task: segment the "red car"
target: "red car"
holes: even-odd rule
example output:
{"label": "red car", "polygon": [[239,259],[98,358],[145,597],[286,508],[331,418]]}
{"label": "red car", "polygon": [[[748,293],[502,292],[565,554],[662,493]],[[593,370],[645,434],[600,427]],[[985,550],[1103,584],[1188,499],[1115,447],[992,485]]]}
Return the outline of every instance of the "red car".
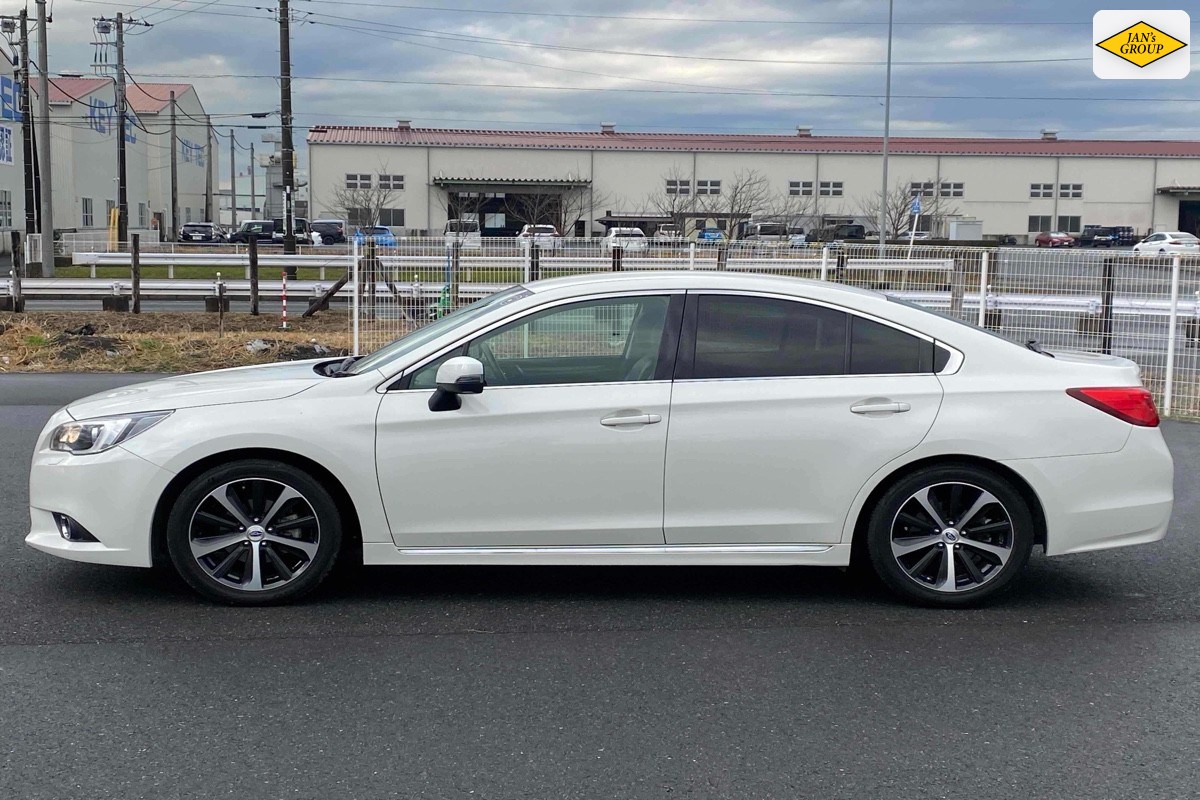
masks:
{"label": "red car", "polygon": [[1068,234],[1063,232],[1041,232],[1034,240],[1035,245],[1039,247],[1069,247],[1074,246],[1076,242],[1075,238]]}

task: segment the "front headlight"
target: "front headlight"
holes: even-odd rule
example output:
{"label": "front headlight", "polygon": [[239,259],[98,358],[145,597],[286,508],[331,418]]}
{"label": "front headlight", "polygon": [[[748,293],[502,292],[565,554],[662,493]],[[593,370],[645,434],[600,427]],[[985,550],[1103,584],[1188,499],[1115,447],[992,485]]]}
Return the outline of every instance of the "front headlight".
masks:
{"label": "front headlight", "polygon": [[171,411],[147,413],[90,419],[70,422],[60,425],[52,432],[49,443],[51,449],[78,455],[100,453],[128,440],[150,428],[170,415]]}

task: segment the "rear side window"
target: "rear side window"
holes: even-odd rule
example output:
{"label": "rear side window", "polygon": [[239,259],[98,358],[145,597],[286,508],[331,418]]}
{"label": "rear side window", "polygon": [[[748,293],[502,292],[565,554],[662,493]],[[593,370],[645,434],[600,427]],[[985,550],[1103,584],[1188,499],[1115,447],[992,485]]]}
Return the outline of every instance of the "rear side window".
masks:
{"label": "rear side window", "polygon": [[691,378],[729,378],[838,375],[845,373],[847,334],[847,315],[843,312],[799,302],[772,299],[713,295],[698,297],[695,353]]}
{"label": "rear side window", "polygon": [[928,373],[933,371],[934,344],[885,325],[860,317],[853,317],[852,322],[849,367],[849,374],[893,374]]}

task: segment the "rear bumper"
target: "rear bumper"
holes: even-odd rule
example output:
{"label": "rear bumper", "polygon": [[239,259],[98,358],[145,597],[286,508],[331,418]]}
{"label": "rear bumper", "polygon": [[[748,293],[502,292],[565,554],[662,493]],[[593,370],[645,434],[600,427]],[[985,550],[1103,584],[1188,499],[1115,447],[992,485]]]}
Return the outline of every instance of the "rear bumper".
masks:
{"label": "rear bumper", "polygon": [[1092,455],[1013,460],[1002,462],[1026,480],[1041,499],[1047,525],[1045,553],[1051,555],[1085,552],[1156,542],[1164,538],[1169,525],[1173,504],[1173,460],[1158,428],[1134,428],[1124,448],[1116,452]]}

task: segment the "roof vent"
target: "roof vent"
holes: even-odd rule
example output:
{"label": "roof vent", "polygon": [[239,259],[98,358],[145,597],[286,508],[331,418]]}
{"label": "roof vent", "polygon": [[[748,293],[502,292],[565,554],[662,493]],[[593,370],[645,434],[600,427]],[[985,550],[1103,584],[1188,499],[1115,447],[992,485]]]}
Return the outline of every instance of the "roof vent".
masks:
{"label": "roof vent", "polygon": [[1058,141],[1058,131],[1051,129],[1041,129],[1041,139],[1047,141]]}
{"label": "roof vent", "polygon": [[601,123],[601,134],[613,134],[616,132],[614,123]]}
{"label": "roof vent", "polygon": [[411,130],[411,121],[404,119],[398,119],[397,122],[397,128],[401,130]]}
{"label": "roof vent", "polygon": [[812,137],[812,126],[804,125],[798,125],[796,128],[796,135],[804,137]]}

